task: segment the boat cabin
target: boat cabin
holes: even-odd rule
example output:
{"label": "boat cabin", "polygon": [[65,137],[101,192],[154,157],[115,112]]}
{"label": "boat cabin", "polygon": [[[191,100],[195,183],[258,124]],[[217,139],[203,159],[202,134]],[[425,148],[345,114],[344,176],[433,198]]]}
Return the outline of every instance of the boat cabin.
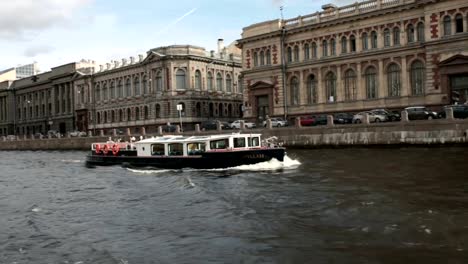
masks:
{"label": "boat cabin", "polygon": [[257,149],[261,147],[261,134],[238,134],[215,135],[209,136],[193,136],[189,137],[180,135],[164,136],[146,139],[135,143],[137,150],[137,156],[143,157],[160,156],[199,156],[206,152],[215,152],[236,151],[252,149]]}

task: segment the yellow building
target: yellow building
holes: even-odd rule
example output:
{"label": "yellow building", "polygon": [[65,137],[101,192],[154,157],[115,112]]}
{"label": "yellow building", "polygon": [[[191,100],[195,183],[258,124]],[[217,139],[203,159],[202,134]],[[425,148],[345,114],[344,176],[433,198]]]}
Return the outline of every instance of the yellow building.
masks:
{"label": "yellow building", "polygon": [[351,112],[377,108],[401,109],[408,106],[421,105],[436,107],[456,101],[463,103],[468,99],[468,2],[464,0],[372,0],[341,7],[326,4],[321,11],[291,19],[267,21],[243,28],[242,38],[237,45],[242,48],[243,72],[245,112],[246,117],[262,119],[267,115],[292,117],[306,114],[317,113]]}

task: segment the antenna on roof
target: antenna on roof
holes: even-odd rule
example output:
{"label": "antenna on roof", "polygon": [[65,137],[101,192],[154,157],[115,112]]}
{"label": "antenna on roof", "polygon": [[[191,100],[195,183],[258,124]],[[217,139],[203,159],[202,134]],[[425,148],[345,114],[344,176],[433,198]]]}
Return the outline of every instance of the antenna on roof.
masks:
{"label": "antenna on roof", "polygon": [[283,13],[283,8],[285,7],[281,6],[280,6],[281,20],[284,20]]}

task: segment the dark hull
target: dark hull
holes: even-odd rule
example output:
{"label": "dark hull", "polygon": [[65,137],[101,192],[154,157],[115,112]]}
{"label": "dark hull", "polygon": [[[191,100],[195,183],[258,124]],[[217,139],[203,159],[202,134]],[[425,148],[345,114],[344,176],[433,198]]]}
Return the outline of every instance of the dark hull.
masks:
{"label": "dark hull", "polygon": [[86,164],[88,167],[99,166],[103,166],[122,165],[135,168],[150,168],[173,169],[191,168],[198,169],[209,169],[228,168],[246,165],[256,164],[262,162],[268,161],[274,158],[280,161],[284,161],[285,152],[285,148],[273,148],[269,149],[256,149],[240,151],[212,152],[203,153],[201,156],[179,157],[156,157],[158,156],[150,157],[124,156],[102,155],[91,154],[86,157]]}

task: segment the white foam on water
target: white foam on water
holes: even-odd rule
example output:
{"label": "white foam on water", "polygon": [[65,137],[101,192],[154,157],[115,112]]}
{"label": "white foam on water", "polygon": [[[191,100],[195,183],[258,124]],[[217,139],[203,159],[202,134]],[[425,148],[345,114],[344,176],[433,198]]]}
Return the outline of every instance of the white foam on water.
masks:
{"label": "white foam on water", "polygon": [[81,163],[84,161],[80,160],[60,160],[60,162],[69,163]]}
{"label": "white foam on water", "polygon": [[30,211],[35,212],[36,212],[36,213],[41,211],[41,209],[37,207],[34,208]]}
{"label": "white foam on water", "polygon": [[135,169],[127,168],[127,170],[133,172],[133,173],[142,174],[156,174],[168,172],[172,171],[173,170],[163,169],[159,170],[155,169]]}

